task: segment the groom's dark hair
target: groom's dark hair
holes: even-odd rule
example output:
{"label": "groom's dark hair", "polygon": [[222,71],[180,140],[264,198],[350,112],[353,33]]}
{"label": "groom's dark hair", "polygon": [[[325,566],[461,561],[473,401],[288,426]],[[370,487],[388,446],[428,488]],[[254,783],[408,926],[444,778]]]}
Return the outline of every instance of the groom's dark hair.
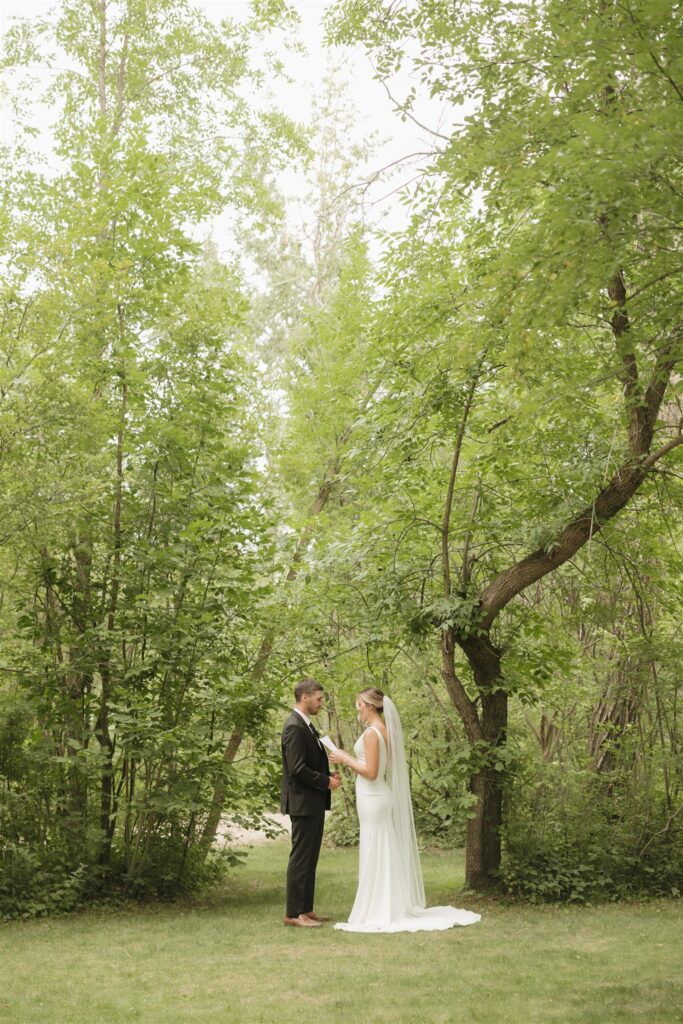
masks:
{"label": "groom's dark hair", "polygon": [[304,677],[296,686],[294,690],[295,700],[298,703],[303,695],[311,695],[318,691],[323,691],[323,686],[311,677]]}

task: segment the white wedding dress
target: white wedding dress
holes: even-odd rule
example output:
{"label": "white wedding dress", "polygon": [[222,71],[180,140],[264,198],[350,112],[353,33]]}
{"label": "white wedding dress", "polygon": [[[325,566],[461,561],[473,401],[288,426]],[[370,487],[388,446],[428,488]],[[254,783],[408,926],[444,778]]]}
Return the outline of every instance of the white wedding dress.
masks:
{"label": "white wedding dress", "polygon": [[[334,924],[335,929],[357,932],[386,932],[444,930],[456,925],[469,925],[480,921],[480,914],[448,906],[426,908],[411,808],[408,813],[411,828],[407,830],[397,823],[397,798],[387,780],[387,748],[380,729],[372,727],[379,737],[379,770],[376,780],[370,780],[360,775],[356,776],[357,808],[360,826],[359,881],[356,896],[348,922]],[[364,763],[364,735],[360,736],[353,748],[357,759]]]}

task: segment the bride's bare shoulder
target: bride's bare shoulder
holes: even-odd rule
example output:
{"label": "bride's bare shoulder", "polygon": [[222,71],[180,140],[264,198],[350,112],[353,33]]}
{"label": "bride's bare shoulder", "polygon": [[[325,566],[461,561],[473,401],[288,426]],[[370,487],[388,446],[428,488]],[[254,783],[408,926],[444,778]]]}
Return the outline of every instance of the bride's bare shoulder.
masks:
{"label": "bride's bare shoulder", "polygon": [[388,743],[388,734],[386,726],[382,722],[382,724],[374,727],[381,733],[386,746]]}

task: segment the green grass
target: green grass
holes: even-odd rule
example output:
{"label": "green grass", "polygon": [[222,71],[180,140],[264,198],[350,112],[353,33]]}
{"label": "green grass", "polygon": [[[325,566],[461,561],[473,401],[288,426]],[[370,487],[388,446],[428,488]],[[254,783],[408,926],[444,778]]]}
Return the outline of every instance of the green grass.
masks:
{"label": "green grass", "polygon": [[[252,851],[246,866],[236,870],[228,887],[201,903],[80,914],[52,920],[9,924],[0,928],[0,1021],[4,1024],[61,1024],[139,1022],[150,1024],[293,1022],[456,1022],[464,1024],[589,1024],[683,1022],[680,942],[683,907],[675,902],[660,901],[589,908],[528,907],[462,895],[463,857],[435,851],[422,857],[429,904],[451,902],[483,913],[479,925],[442,932],[366,936],[335,932],[330,925],[310,931],[283,927],[283,884],[288,848],[285,840]],[[317,909],[344,920],[355,892],[356,852],[323,850],[319,867]]]}

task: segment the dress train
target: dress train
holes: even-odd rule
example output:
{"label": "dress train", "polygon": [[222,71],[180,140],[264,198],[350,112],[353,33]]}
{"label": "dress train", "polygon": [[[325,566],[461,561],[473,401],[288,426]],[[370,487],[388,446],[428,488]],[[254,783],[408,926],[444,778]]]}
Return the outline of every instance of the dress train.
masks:
{"label": "dress train", "polygon": [[[480,914],[450,906],[429,907],[417,906],[411,896],[410,871],[409,859],[397,837],[392,815],[393,795],[387,780],[387,751],[384,737],[379,729],[372,727],[379,737],[380,763],[376,780],[369,780],[358,774],[356,778],[357,806],[360,826],[359,877],[358,888],[348,922],[334,924],[335,929],[356,932],[386,932],[442,930],[458,925],[464,926],[479,922]],[[354,753],[359,760],[364,761],[364,737],[360,736],[354,747]]]}

